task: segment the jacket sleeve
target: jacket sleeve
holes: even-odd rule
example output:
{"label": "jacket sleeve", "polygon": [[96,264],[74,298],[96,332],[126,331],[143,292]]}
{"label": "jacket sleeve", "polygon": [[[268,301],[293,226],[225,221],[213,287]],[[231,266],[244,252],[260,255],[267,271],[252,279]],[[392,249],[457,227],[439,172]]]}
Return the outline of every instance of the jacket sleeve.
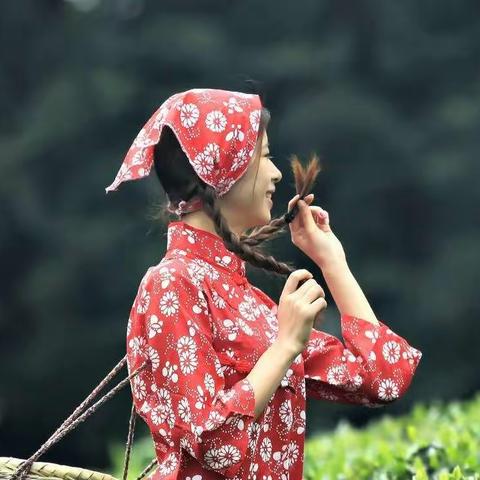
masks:
{"label": "jacket sleeve", "polygon": [[360,318],[344,314],[341,318],[341,329],[345,345],[337,338],[324,332],[313,329],[306,347],[302,353],[304,360],[306,396],[335,402],[361,404],[368,407],[381,407],[401,397],[407,390],[422,356],[421,352],[411,346],[401,337],[380,321],[378,326]]}
{"label": "jacket sleeve", "polygon": [[[159,465],[159,471],[170,473],[179,466],[184,449],[191,455],[207,470],[212,470],[224,475],[235,475],[245,461],[255,412],[255,399],[252,384],[245,378],[226,389],[222,367],[212,344],[210,321],[207,302],[201,288],[195,285],[182,270],[157,266],[149,268],[141,283],[131,311],[127,333],[127,354],[129,373],[147,360],[148,367],[131,380],[133,400],[137,411],[147,424],[155,441],[156,449],[165,452],[166,465]],[[174,475],[160,478],[178,478]]]}

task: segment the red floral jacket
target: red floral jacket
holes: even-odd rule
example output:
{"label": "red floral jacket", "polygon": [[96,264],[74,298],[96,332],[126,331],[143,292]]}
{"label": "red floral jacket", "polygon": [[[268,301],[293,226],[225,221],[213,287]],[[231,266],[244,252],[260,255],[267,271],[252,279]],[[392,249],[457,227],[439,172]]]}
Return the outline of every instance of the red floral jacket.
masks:
{"label": "red floral jacket", "polygon": [[159,466],[148,478],[152,480],[169,479],[210,480],[216,479],[301,480],[303,472],[306,397],[378,408],[396,400],[407,391],[422,354],[380,321],[378,327],[365,320],[348,315],[341,315],[341,329],[345,344],[332,335],[313,329],[306,348],[296,357],[261,415],[254,421],[255,396],[252,387],[246,377],[262,354],[277,337],[276,303],[247,280],[244,261],[226,248],[220,238],[209,232],[189,225],[182,221],[172,221],[168,226],[166,255],[158,264],[149,268],[142,279],[130,313],[127,328],[127,360],[130,373],[145,362],[149,365],[130,381],[135,410],[149,426]]}

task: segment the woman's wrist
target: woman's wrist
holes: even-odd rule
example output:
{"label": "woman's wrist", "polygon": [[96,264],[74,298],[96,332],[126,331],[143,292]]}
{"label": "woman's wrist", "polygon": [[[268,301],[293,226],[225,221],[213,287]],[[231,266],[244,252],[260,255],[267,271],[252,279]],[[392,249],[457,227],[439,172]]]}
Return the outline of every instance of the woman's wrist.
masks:
{"label": "woman's wrist", "polygon": [[321,269],[324,276],[334,272],[338,272],[340,270],[347,270],[349,269],[346,257],[345,256],[337,257],[331,257],[318,259],[315,263]]}
{"label": "woman's wrist", "polygon": [[299,345],[292,342],[277,338],[272,344],[270,348],[278,352],[282,358],[288,358],[288,362],[292,363],[293,361],[303,349]]}

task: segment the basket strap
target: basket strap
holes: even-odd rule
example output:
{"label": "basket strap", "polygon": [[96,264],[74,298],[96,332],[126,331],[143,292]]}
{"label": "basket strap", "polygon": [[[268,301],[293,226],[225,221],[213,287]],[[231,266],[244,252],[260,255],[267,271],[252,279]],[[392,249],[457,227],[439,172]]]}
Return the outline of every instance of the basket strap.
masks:
{"label": "basket strap", "polygon": [[153,468],[154,467],[158,464],[158,461],[155,457],[150,463],[140,474],[137,478],[136,480],[140,480],[144,478]]}
{"label": "basket strap", "polygon": [[107,384],[126,362],[126,355],[75,410],[36,452],[18,467],[17,471],[13,475],[10,480],[23,480],[26,475],[35,461],[52,446],[77,426],[89,416],[96,411],[96,409],[108,400],[123,387],[148,364],[148,360],[145,362],[132,373],[120,382],[83,413],[80,416],[80,413],[86,406],[91,399],[95,397],[104,385]]}
{"label": "basket strap", "polygon": [[128,432],[126,448],[125,453],[123,473],[122,479],[127,480],[128,469],[132,444],[133,440],[135,426],[136,416],[135,405],[132,399],[132,404],[131,413],[129,421],[129,428]]}

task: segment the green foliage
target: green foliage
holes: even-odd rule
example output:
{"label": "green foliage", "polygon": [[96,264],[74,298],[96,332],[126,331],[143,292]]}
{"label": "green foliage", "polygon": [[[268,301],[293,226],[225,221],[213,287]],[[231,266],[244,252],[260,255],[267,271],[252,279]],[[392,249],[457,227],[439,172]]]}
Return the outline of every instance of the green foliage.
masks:
{"label": "green foliage", "polygon": [[[150,435],[134,440],[130,456],[128,471],[128,478],[136,479],[146,467],[155,457],[153,442]],[[125,451],[125,443],[115,443],[109,445],[109,457],[112,465],[109,471],[104,469],[105,473],[107,473],[121,480],[123,474]]]}
{"label": "green foliage", "polygon": [[310,438],[305,447],[305,480],[402,480],[410,479],[419,480],[480,479],[480,393],[473,400],[461,403],[456,401],[447,404],[437,401],[428,406],[423,403],[416,404],[409,414],[396,418],[386,415],[363,429],[354,429],[347,421],[342,421],[333,433],[322,434]]}
{"label": "green foliage", "polygon": [[[437,401],[429,405],[422,403],[416,404],[409,414],[396,418],[386,415],[363,429],[355,429],[346,421],[342,421],[334,431],[310,437],[305,444],[305,461],[304,472],[305,480],[458,480],[463,479],[480,480],[480,392],[473,400],[464,402],[455,401],[447,404]],[[135,441],[132,450],[128,477],[135,478],[144,469],[155,456],[151,437],[146,437]],[[118,478],[122,477],[125,448],[123,444],[116,443],[110,447],[111,468],[108,473]]]}

